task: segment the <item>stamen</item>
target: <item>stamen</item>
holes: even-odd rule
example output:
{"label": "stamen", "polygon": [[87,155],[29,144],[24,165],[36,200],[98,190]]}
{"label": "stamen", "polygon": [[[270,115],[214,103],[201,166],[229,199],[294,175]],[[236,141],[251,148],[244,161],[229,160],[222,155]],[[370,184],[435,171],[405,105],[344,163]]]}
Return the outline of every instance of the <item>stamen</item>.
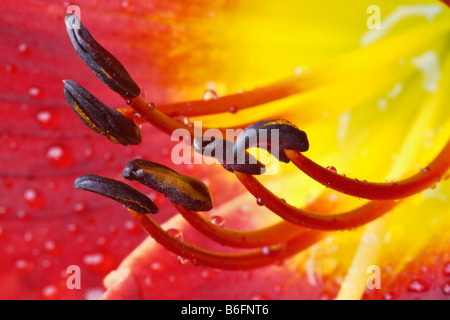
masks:
{"label": "stamen", "polygon": [[372,201],[358,208],[346,212],[326,215],[314,213],[301,209],[295,207],[287,203],[283,200],[279,198],[266,188],[253,176],[235,172],[237,178],[256,199],[263,199],[266,207],[273,212],[285,220],[303,227],[318,230],[341,230],[355,228],[365,224],[379,217],[393,209],[399,203],[395,201]]}
{"label": "stamen", "polygon": [[378,183],[356,180],[340,175],[317,164],[298,152],[291,150],[286,150],[286,154],[291,161],[302,171],[313,179],[327,187],[345,194],[361,198],[375,200],[388,200],[404,198],[415,194],[433,186],[443,178],[449,169],[450,165],[450,140],[443,149],[429,165],[418,173],[406,179],[391,183]]}
{"label": "stamen", "polygon": [[[275,120],[267,120],[256,123],[246,128],[238,137],[234,145],[234,154],[237,155],[242,154],[242,151],[252,147],[257,147],[265,149],[281,161],[288,163],[289,161],[283,151],[288,149],[303,152],[307,151],[309,148],[309,144],[306,133],[297,128],[295,125],[284,119],[277,119]],[[278,145],[272,145],[273,137],[277,134],[275,142]],[[261,138],[262,134],[264,138]],[[278,148],[275,150],[272,148]]]}
{"label": "stamen", "polygon": [[326,234],[314,231],[306,231],[300,235],[282,244],[279,250],[274,250],[267,252],[263,249],[237,254],[225,254],[213,252],[198,248],[184,242],[180,241],[164,230],[147,215],[139,214],[129,210],[132,215],[154,240],[172,252],[199,265],[227,270],[243,270],[252,269],[269,265],[279,262],[307,248],[322,239]]}
{"label": "stamen", "polygon": [[64,80],[64,93],[68,102],[72,108],[77,114],[85,125],[96,132],[105,136],[111,141],[115,143],[119,143],[123,145],[138,145],[142,140],[140,129],[130,120],[117,110],[108,107],[100,101],[87,90],[72,80]]}
{"label": "stamen", "polygon": [[180,115],[180,110],[182,110],[184,115],[189,116],[201,116],[205,115],[230,112],[230,105],[236,110],[241,110],[278,100],[300,92],[311,87],[313,83],[305,73],[300,76],[297,75],[293,77],[268,86],[245,92],[229,95],[210,100],[196,100],[163,105],[160,107],[161,111],[170,116],[175,116]]}
{"label": "stamen", "polygon": [[213,207],[211,195],[207,186],[200,180],[187,176],[179,174],[173,170],[163,165],[146,160],[140,159],[135,159],[127,164],[123,171],[123,175],[126,179],[139,182],[156,191],[161,193],[171,201],[176,204],[191,210],[200,211],[208,211]]}
{"label": "stamen", "polygon": [[124,206],[141,214],[146,214],[150,213],[154,214],[158,212],[158,208],[151,200],[141,193],[133,188],[122,182],[96,175],[90,174],[79,177],[75,181],[74,188],[92,192],[102,195],[122,204]]}
{"label": "stamen", "polygon": [[243,156],[238,156],[234,154],[234,143],[228,140],[218,139],[211,137],[196,137],[194,140],[193,147],[194,151],[205,156],[214,158],[227,170],[231,172],[235,171],[253,175],[260,175],[265,173],[265,165],[260,162],[246,151],[244,152]]}
{"label": "stamen", "polygon": [[67,14],[65,18],[66,28],[70,39],[75,50],[83,60],[87,66],[91,68],[95,75],[112,90],[125,97],[132,98],[139,96],[140,89],[120,62],[110,53],[98,43],[84,26],[75,14]]}
{"label": "stamen", "polygon": [[[204,127],[200,128],[196,128],[192,125],[188,125],[172,118],[155,108],[154,104],[150,103],[146,101],[140,97],[137,97],[133,99],[127,99],[127,104],[136,111],[147,121],[162,131],[170,135],[177,129],[181,129],[185,130],[190,133],[191,138],[191,142],[194,138],[197,131],[203,135],[210,128]],[[219,130],[223,136],[226,136],[226,129],[230,128],[214,128],[215,130]]]}

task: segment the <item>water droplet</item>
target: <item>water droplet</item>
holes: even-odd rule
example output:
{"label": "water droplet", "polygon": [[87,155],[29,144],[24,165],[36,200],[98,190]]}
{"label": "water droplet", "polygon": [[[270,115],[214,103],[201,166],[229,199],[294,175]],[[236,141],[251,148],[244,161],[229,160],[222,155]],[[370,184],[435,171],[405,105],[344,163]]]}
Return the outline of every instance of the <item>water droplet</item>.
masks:
{"label": "water droplet", "polygon": [[222,228],[223,229],[225,225],[225,219],[223,217],[219,216],[214,216],[210,218],[211,223],[212,223],[220,228]]}
{"label": "water droplet", "polygon": [[212,270],[208,269],[204,269],[200,272],[200,276],[202,279],[209,280],[213,279],[213,278],[215,274]]}
{"label": "water droplet", "polygon": [[5,67],[6,72],[12,74],[16,73],[18,70],[17,66],[13,64],[7,64]]}
{"label": "water droplet", "polygon": [[234,114],[237,113],[238,109],[237,106],[233,105],[229,108],[230,113]]}
{"label": "water droplet", "polygon": [[34,237],[32,233],[30,232],[26,232],[24,235],[24,240],[26,243],[30,243],[34,241]]}
{"label": "water droplet", "polygon": [[420,170],[420,171],[425,173],[430,171],[430,168],[429,167],[425,167]]}
{"label": "water droplet", "polygon": [[25,259],[20,259],[15,262],[15,268],[19,271],[25,274],[27,274],[31,272],[34,268],[34,264],[30,261]]}
{"label": "water droplet", "polygon": [[181,256],[178,256],[178,260],[180,264],[185,265],[189,263],[190,261],[190,260],[185,258]]}
{"label": "water droplet", "polygon": [[146,93],[144,89],[142,88],[140,88],[140,97],[145,100],[146,98]]}
{"label": "water droplet", "polygon": [[11,211],[10,210],[8,207],[4,206],[0,206],[0,217],[5,217],[9,215]]}
{"label": "water droplet", "polygon": [[44,249],[49,252],[55,254],[60,252],[60,248],[56,243],[56,242],[52,240],[48,240],[44,242]]}
{"label": "water droplet", "polygon": [[262,293],[255,293],[250,296],[249,300],[270,300],[270,298],[266,295]]}
{"label": "water droplet", "polygon": [[40,111],[36,114],[36,120],[38,124],[42,127],[46,129],[52,129],[56,128],[59,124],[59,118],[56,113],[52,110],[45,109]]}
{"label": "water droplet", "polygon": [[422,280],[416,279],[412,281],[411,281],[408,286],[408,291],[417,293],[421,293],[425,292],[429,290],[429,285],[425,282]]}
{"label": "water droplet", "polygon": [[165,271],[165,267],[162,263],[158,261],[155,261],[151,263],[150,268],[152,270],[158,272],[163,272]]}
{"label": "water droplet", "polygon": [[17,151],[19,148],[19,146],[17,142],[13,141],[12,141],[10,142],[9,143],[9,147],[10,151]]}
{"label": "water droplet", "polygon": [[110,271],[114,266],[115,265],[114,260],[114,258],[110,255],[106,253],[102,252],[97,252],[93,253],[87,254],[83,256],[83,262],[87,269],[93,272],[103,274]]}
{"label": "water droplet", "polygon": [[77,224],[73,223],[69,223],[66,227],[66,229],[69,233],[74,234],[76,234],[79,230],[79,226]]}
{"label": "water droplet", "polygon": [[109,242],[107,238],[103,236],[101,236],[97,238],[95,242],[98,247],[103,248],[107,246]]}
{"label": "water droplet", "polygon": [[268,246],[263,246],[261,250],[262,254],[267,255],[269,255],[271,251],[270,247]]}
{"label": "water droplet", "polygon": [[257,200],[256,201],[259,206],[264,206],[265,204],[265,200],[261,198],[257,198]]}
{"label": "water droplet", "polygon": [[46,285],[42,290],[41,295],[42,293],[42,298],[46,300],[53,300],[58,299],[60,295],[60,291],[58,287],[55,285]]}
{"label": "water droplet", "polygon": [[214,100],[218,99],[218,95],[214,90],[208,89],[203,94],[202,99],[205,101]]}
{"label": "water droplet", "polygon": [[81,214],[87,212],[88,209],[88,205],[84,202],[78,202],[73,205],[73,211],[78,214]]}
{"label": "water droplet", "polygon": [[74,161],[74,157],[71,150],[68,148],[63,146],[57,145],[55,145],[48,148],[46,153],[46,157],[47,159],[53,167],[58,168],[67,168],[73,165]]}
{"label": "water droplet", "polygon": [[156,109],[155,104],[154,104],[150,102],[150,103],[147,104],[148,109],[152,111]]}
{"label": "water droplet", "polygon": [[41,193],[36,190],[37,189],[31,188],[29,188],[24,191],[23,196],[24,201],[32,208],[37,209],[41,209],[45,207],[45,200]]}
{"label": "water droplet", "polygon": [[167,233],[174,237],[175,238],[180,241],[183,241],[183,236],[182,232],[177,229],[173,228],[171,228],[167,230]]}
{"label": "water droplet", "polygon": [[129,12],[133,10],[133,7],[131,2],[127,0],[124,0],[120,2],[120,8],[125,11]]}
{"label": "water droplet", "polygon": [[298,76],[302,74],[303,73],[303,69],[302,66],[297,66],[295,67],[293,72],[294,76]]}
{"label": "water droplet", "polygon": [[27,44],[23,43],[22,43],[17,47],[17,51],[20,55],[24,56],[28,56],[30,53],[30,49]]}
{"label": "water droplet", "polygon": [[124,229],[129,232],[132,233],[140,233],[141,231],[141,229],[137,223],[133,220],[128,220],[124,222]]}
{"label": "water droplet", "polygon": [[38,100],[42,99],[44,96],[44,92],[41,88],[37,87],[32,87],[28,89],[28,95],[32,98]]}
{"label": "water droplet", "polygon": [[126,101],[127,105],[131,105],[132,101],[133,100],[127,99]]}
{"label": "water droplet", "polygon": [[449,262],[445,264],[443,270],[444,275],[446,276],[450,276],[450,262]]}
{"label": "water droplet", "polygon": [[448,281],[444,283],[442,287],[442,292],[446,295],[450,295],[450,281]]}
{"label": "water droplet", "polygon": [[337,169],[336,168],[332,166],[328,166],[327,168],[326,166],[326,169],[334,173],[337,173]]}
{"label": "water droplet", "polygon": [[27,211],[23,210],[19,210],[16,212],[16,216],[19,220],[24,221],[26,221],[30,219],[29,213]]}

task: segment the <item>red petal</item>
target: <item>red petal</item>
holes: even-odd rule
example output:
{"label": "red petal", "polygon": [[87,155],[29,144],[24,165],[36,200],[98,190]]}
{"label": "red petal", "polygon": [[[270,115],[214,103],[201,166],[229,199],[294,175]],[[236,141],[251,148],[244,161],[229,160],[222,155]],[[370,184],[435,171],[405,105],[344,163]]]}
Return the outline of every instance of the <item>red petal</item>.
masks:
{"label": "red petal", "polygon": [[[87,129],[69,107],[64,99],[62,80],[69,78],[77,80],[101,98],[123,107],[123,100],[109,91],[80,60],[68,40],[63,20],[67,4],[49,4],[38,1],[28,2],[17,1],[4,4],[0,20],[1,40],[0,97],[1,101],[0,134],[0,188],[2,196],[0,202],[0,284],[0,299],[75,299],[97,297],[103,291],[102,278],[116,267],[125,256],[145,238],[145,234],[128,215],[127,211],[114,203],[92,194],[72,189],[76,177],[89,173],[101,174],[113,178],[119,178],[127,161],[139,156],[170,165],[169,138],[147,126],[143,127],[144,143],[138,148],[117,146]],[[137,60],[132,51],[134,30],[143,27],[140,20],[132,20],[117,8],[100,14],[97,5],[93,8],[90,1],[83,1],[83,15],[107,48],[121,59],[136,79],[152,90],[155,99],[166,100],[169,92],[161,89],[170,78],[160,79],[155,75],[168,75],[157,71],[147,83],[140,80],[148,75],[137,61],[145,61],[141,56]],[[67,269],[71,264],[81,267],[81,290],[69,290],[66,285]],[[155,200],[162,212],[155,218],[162,223],[175,212],[161,196]],[[149,71],[158,63],[150,59]]]}

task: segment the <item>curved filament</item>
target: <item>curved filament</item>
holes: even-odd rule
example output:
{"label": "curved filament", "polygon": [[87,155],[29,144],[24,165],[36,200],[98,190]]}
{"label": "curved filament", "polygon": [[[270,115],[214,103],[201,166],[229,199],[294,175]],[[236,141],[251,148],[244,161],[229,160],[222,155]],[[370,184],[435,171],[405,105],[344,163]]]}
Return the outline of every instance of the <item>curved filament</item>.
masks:
{"label": "curved filament", "polygon": [[306,232],[305,229],[285,221],[283,221],[268,227],[250,231],[240,231],[229,229],[223,229],[213,224],[198,213],[177,205],[173,204],[180,214],[196,229],[211,239],[223,245],[240,248],[254,248],[275,245],[285,242]]}
{"label": "curved filament", "polygon": [[283,200],[279,198],[266,188],[253,176],[241,173],[235,172],[235,174],[239,180],[255,198],[264,200],[264,205],[270,210],[285,220],[290,222],[307,228],[319,230],[341,230],[354,228],[365,224],[381,216],[394,208],[399,203],[395,201],[371,201],[360,207],[343,213],[333,214],[318,214],[294,207]]}
{"label": "curved filament", "polygon": [[129,210],[132,215],[154,240],[169,250],[176,254],[192,261],[197,264],[215,268],[234,270],[241,270],[252,269],[269,265],[279,262],[307,248],[323,238],[326,234],[309,230],[296,237],[286,242],[277,250],[271,250],[267,252],[263,250],[256,250],[245,253],[233,254],[225,254],[213,252],[195,247],[177,239],[164,230],[147,215],[140,214],[133,211]]}
{"label": "curved filament", "polygon": [[285,150],[285,154],[292,162],[295,165],[306,174],[318,182],[329,188],[345,194],[361,198],[375,200],[390,200],[404,198],[415,194],[431,187],[441,180],[449,169],[450,165],[450,140],[443,149],[429,165],[418,173],[406,179],[391,183],[376,183],[358,180],[349,178],[336,173],[321,166],[309,159],[299,152],[291,150]]}

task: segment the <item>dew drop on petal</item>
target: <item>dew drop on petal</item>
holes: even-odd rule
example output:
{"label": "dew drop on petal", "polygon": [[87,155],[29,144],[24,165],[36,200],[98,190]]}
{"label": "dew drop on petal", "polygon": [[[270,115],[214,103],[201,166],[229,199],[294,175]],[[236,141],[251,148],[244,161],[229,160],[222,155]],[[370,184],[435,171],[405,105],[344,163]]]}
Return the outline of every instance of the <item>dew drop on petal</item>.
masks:
{"label": "dew drop on petal", "polygon": [[45,200],[43,196],[40,192],[33,188],[29,188],[25,190],[23,194],[23,198],[26,204],[30,207],[36,209],[41,209],[45,207]]}
{"label": "dew drop on petal", "polygon": [[203,94],[202,99],[205,101],[214,100],[218,99],[218,95],[214,90],[208,89],[209,90],[205,90],[205,92]]}
{"label": "dew drop on petal", "polygon": [[265,200],[261,198],[257,198],[257,200],[256,201],[259,206],[264,206],[265,204]]}
{"label": "dew drop on petal", "polygon": [[18,69],[16,65],[12,64],[7,64],[5,67],[6,72],[12,74],[16,73]]}
{"label": "dew drop on petal", "polygon": [[43,128],[48,129],[53,129],[57,127],[59,123],[59,118],[55,112],[51,110],[45,109],[43,109],[36,114],[36,120],[39,125]]}
{"label": "dew drop on petal", "polygon": [[183,236],[182,232],[177,229],[173,228],[171,228],[167,230],[167,233],[174,237],[175,238],[180,241],[183,241]]}
{"label": "dew drop on petal", "polygon": [[79,226],[77,224],[73,223],[69,223],[66,227],[66,229],[69,233],[74,234],[76,234],[79,230]]}
{"label": "dew drop on petal", "polygon": [[57,145],[53,145],[47,149],[46,156],[46,158],[54,168],[67,168],[72,166],[74,162],[74,157],[72,151],[68,148],[63,146]]}
{"label": "dew drop on petal", "polygon": [[262,293],[256,293],[252,294],[249,298],[249,300],[270,300],[270,298],[266,295]]}
{"label": "dew drop on petal", "polygon": [[60,294],[60,289],[55,285],[51,284],[44,287],[41,292],[42,296],[43,299],[48,300],[55,300],[59,298]]}
{"label": "dew drop on petal", "polygon": [[88,211],[88,205],[84,202],[78,202],[73,205],[73,209],[74,213],[78,214],[82,214]]}
{"label": "dew drop on petal", "polygon": [[24,56],[28,56],[30,53],[30,49],[26,43],[20,43],[18,47],[17,46],[17,51],[20,55]]}
{"label": "dew drop on petal", "polygon": [[44,96],[44,92],[41,88],[37,87],[30,87],[28,90],[28,95],[32,98],[36,100],[39,100],[43,98]]}
{"label": "dew drop on petal", "polygon": [[164,272],[166,268],[165,267],[163,263],[162,265],[162,263],[158,261],[155,261],[150,264],[150,269],[157,272]]}
{"label": "dew drop on petal", "polygon": [[442,287],[442,291],[444,295],[450,295],[450,281],[448,281],[444,283]]}
{"label": "dew drop on petal", "polygon": [[443,270],[444,275],[446,276],[450,276],[450,262],[449,262],[445,264]]}
{"label": "dew drop on petal", "polygon": [[9,208],[6,206],[0,206],[0,217],[5,217],[9,215],[10,213],[10,208]]}
{"label": "dew drop on petal", "polygon": [[31,272],[34,268],[34,264],[30,261],[25,259],[20,259],[15,262],[15,268],[19,271],[25,274],[27,274]]}
{"label": "dew drop on petal", "polygon": [[211,223],[212,223],[220,228],[224,228],[225,224],[225,219],[223,217],[219,216],[216,215],[216,216],[211,217],[210,219]]}
{"label": "dew drop on petal", "polygon": [[132,233],[140,233],[141,229],[137,223],[133,220],[128,220],[124,222],[124,229],[129,232]]}
{"label": "dew drop on petal", "polygon": [[30,243],[33,242],[34,238],[33,234],[30,232],[26,232],[24,235],[24,240],[26,243]]}
{"label": "dew drop on petal", "polygon": [[424,281],[419,279],[415,279],[408,284],[408,291],[417,293],[421,293],[425,292],[429,290],[429,285],[425,282]]}
{"label": "dew drop on petal", "polygon": [[48,252],[55,254],[60,252],[60,248],[56,243],[56,242],[52,240],[48,240],[44,242],[44,249]]}
{"label": "dew drop on petal", "polygon": [[114,258],[110,255],[104,252],[93,252],[95,253],[90,253],[83,256],[83,262],[87,269],[93,272],[103,274],[110,271],[114,265]]}

